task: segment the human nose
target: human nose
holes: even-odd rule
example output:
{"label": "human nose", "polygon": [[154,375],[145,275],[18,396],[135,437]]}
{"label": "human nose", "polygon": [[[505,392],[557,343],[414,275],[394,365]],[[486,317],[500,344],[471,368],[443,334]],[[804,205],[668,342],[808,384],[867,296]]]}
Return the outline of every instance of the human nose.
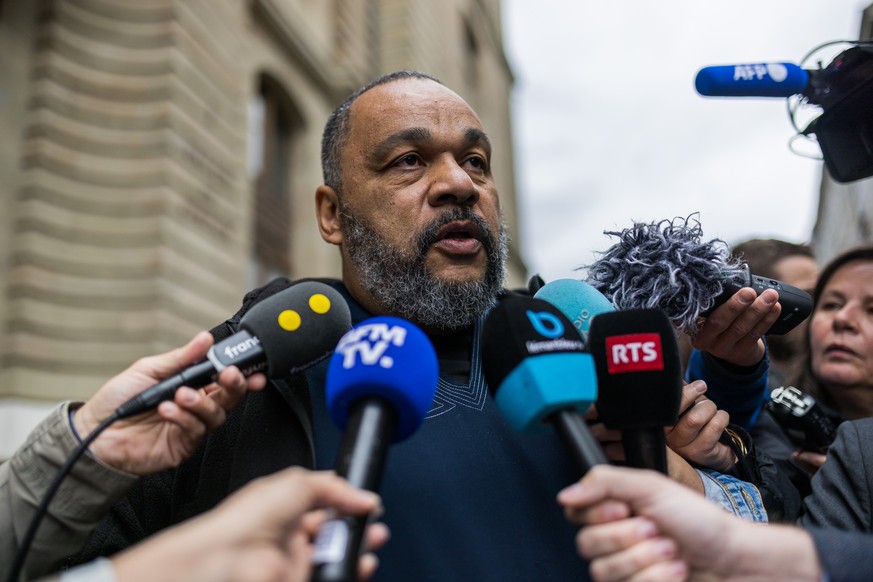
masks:
{"label": "human nose", "polygon": [[851,303],[847,303],[834,313],[833,325],[835,330],[851,330],[856,328],[856,315],[854,307]]}
{"label": "human nose", "polygon": [[470,205],[475,204],[479,197],[479,192],[471,177],[452,155],[446,155],[433,164],[432,168],[433,176],[428,195],[428,199],[431,205],[453,204]]}

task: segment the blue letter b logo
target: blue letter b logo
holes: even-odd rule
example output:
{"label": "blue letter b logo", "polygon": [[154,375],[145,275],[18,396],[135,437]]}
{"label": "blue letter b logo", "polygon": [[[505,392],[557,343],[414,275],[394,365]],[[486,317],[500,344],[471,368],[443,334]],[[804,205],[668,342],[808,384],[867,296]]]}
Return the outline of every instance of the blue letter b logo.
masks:
{"label": "blue letter b logo", "polygon": [[564,334],[564,327],[561,321],[554,314],[547,312],[535,312],[528,310],[526,313],[535,331],[544,337],[550,339],[558,338]]}

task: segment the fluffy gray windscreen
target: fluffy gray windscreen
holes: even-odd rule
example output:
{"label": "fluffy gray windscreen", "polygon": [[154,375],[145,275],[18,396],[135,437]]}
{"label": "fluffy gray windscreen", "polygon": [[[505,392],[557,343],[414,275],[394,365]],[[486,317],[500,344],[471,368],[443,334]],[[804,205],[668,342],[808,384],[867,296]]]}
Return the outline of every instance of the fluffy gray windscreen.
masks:
{"label": "fluffy gray windscreen", "polygon": [[728,245],[719,238],[701,243],[702,231],[698,218],[692,216],[650,223],[636,223],[630,228],[620,231],[604,231],[608,235],[619,240],[588,268],[587,282],[604,294],[618,310],[637,308],[659,308],[665,311],[674,327],[689,334],[696,334],[698,327],[698,318],[714,306],[727,281],[744,281],[746,277],[745,265],[732,258]]}

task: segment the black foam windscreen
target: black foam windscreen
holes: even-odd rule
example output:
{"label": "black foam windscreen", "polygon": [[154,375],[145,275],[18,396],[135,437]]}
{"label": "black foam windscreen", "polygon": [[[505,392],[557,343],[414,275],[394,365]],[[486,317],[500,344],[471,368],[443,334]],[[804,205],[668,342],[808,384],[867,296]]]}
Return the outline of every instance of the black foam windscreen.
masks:
{"label": "black foam windscreen", "polygon": [[597,371],[599,389],[597,408],[601,420],[609,429],[637,429],[673,425],[677,421],[682,392],[682,366],[675,334],[667,315],[657,309],[634,309],[597,314],[592,320],[587,345],[594,358]]}
{"label": "black foam windscreen", "polygon": [[245,314],[240,323],[240,327],[248,331],[259,340],[267,361],[266,373],[270,377],[285,377],[308,367],[331,354],[339,340],[351,327],[351,317],[348,305],[340,293],[328,285],[313,281],[305,281],[294,285],[259,302]]}
{"label": "black foam windscreen", "polygon": [[481,347],[484,374],[490,390],[495,392],[506,377],[526,358],[542,354],[582,352],[583,344],[572,322],[556,307],[546,301],[522,295],[509,295],[503,299],[491,310],[483,325]]}

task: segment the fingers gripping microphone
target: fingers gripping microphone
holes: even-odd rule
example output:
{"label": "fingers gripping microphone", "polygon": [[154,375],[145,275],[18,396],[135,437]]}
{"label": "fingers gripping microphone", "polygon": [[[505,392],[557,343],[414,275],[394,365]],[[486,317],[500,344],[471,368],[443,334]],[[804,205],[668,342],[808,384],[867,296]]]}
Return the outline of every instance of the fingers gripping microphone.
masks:
{"label": "fingers gripping microphone", "polygon": [[726,243],[718,239],[701,243],[702,230],[698,222],[691,217],[648,223],[635,223],[633,227],[620,232],[606,231],[608,235],[617,237],[619,241],[603,253],[600,259],[588,267],[588,282],[612,301],[616,309],[658,308],[664,311],[677,329],[693,335],[698,329],[698,319],[726,301],[742,287],[752,287],[759,294],[769,288],[777,291],[782,309],[778,318],[766,333],[776,335],[787,333],[806,318],[812,310],[812,297],[807,293],[783,282],[751,274],[746,265],[732,258]]}
{"label": "fingers gripping microphone", "polygon": [[240,321],[240,331],[213,345],[207,354],[206,359],[147,389],[124,404],[116,412],[117,418],[125,418],[150,410],[164,400],[171,399],[180,386],[202,387],[215,381],[222,370],[231,365],[237,366],[245,376],[262,371],[272,378],[287,377],[314,364],[330,355],[339,338],[351,327],[351,317],[347,303],[336,290],[325,284],[310,281],[298,283],[267,298],[253,306]]}
{"label": "fingers gripping microphone", "polygon": [[[432,404],[438,380],[437,357],[429,339],[419,328],[407,321],[396,317],[381,316],[368,319],[349,331],[340,341],[328,366],[325,390],[328,410],[335,423],[345,431],[335,467],[338,474],[357,487],[373,491],[378,490],[390,443],[405,440],[418,429]],[[354,581],[367,518],[345,517],[330,520],[323,525],[316,540],[313,581]]]}
{"label": "fingers gripping microphone", "polygon": [[695,87],[699,95],[719,97],[773,97],[780,98],[802,93],[809,85],[810,77],[809,72],[794,64],[785,62],[772,63],[744,64],[704,67],[696,74]]}
{"label": "fingers gripping microphone", "polygon": [[655,309],[644,309],[602,313],[593,319],[590,330],[588,347],[594,358],[600,390],[597,405],[599,417],[609,429],[620,429],[627,462],[632,467],[655,469],[667,474],[664,426],[676,424],[682,393],[682,369],[677,342],[670,321],[662,311]]}
{"label": "fingers gripping microphone", "polygon": [[607,463],[606,457],[581,416],[597,397],[597,381],[592,357],[583,351],[583,344],[569,319],[550,303],[539,299],[521,296],[510,296],[500,302],[489,314],[484,323],[482,334],[483,369],[486,381],[498,407],[513,427],[522,432],[538,432],[551,423],[584,472],[595,464]]}
{"label": "fingers gripping microphone", "polygon": [[590,324],[593,317],[601,313],[615,310],[611,302],[599,291],[589,284],[575,279],[559,279],[543,285],[533,296],[548,302],[559,309],[573,324],[582,337],[583,343],[587,343]]}

